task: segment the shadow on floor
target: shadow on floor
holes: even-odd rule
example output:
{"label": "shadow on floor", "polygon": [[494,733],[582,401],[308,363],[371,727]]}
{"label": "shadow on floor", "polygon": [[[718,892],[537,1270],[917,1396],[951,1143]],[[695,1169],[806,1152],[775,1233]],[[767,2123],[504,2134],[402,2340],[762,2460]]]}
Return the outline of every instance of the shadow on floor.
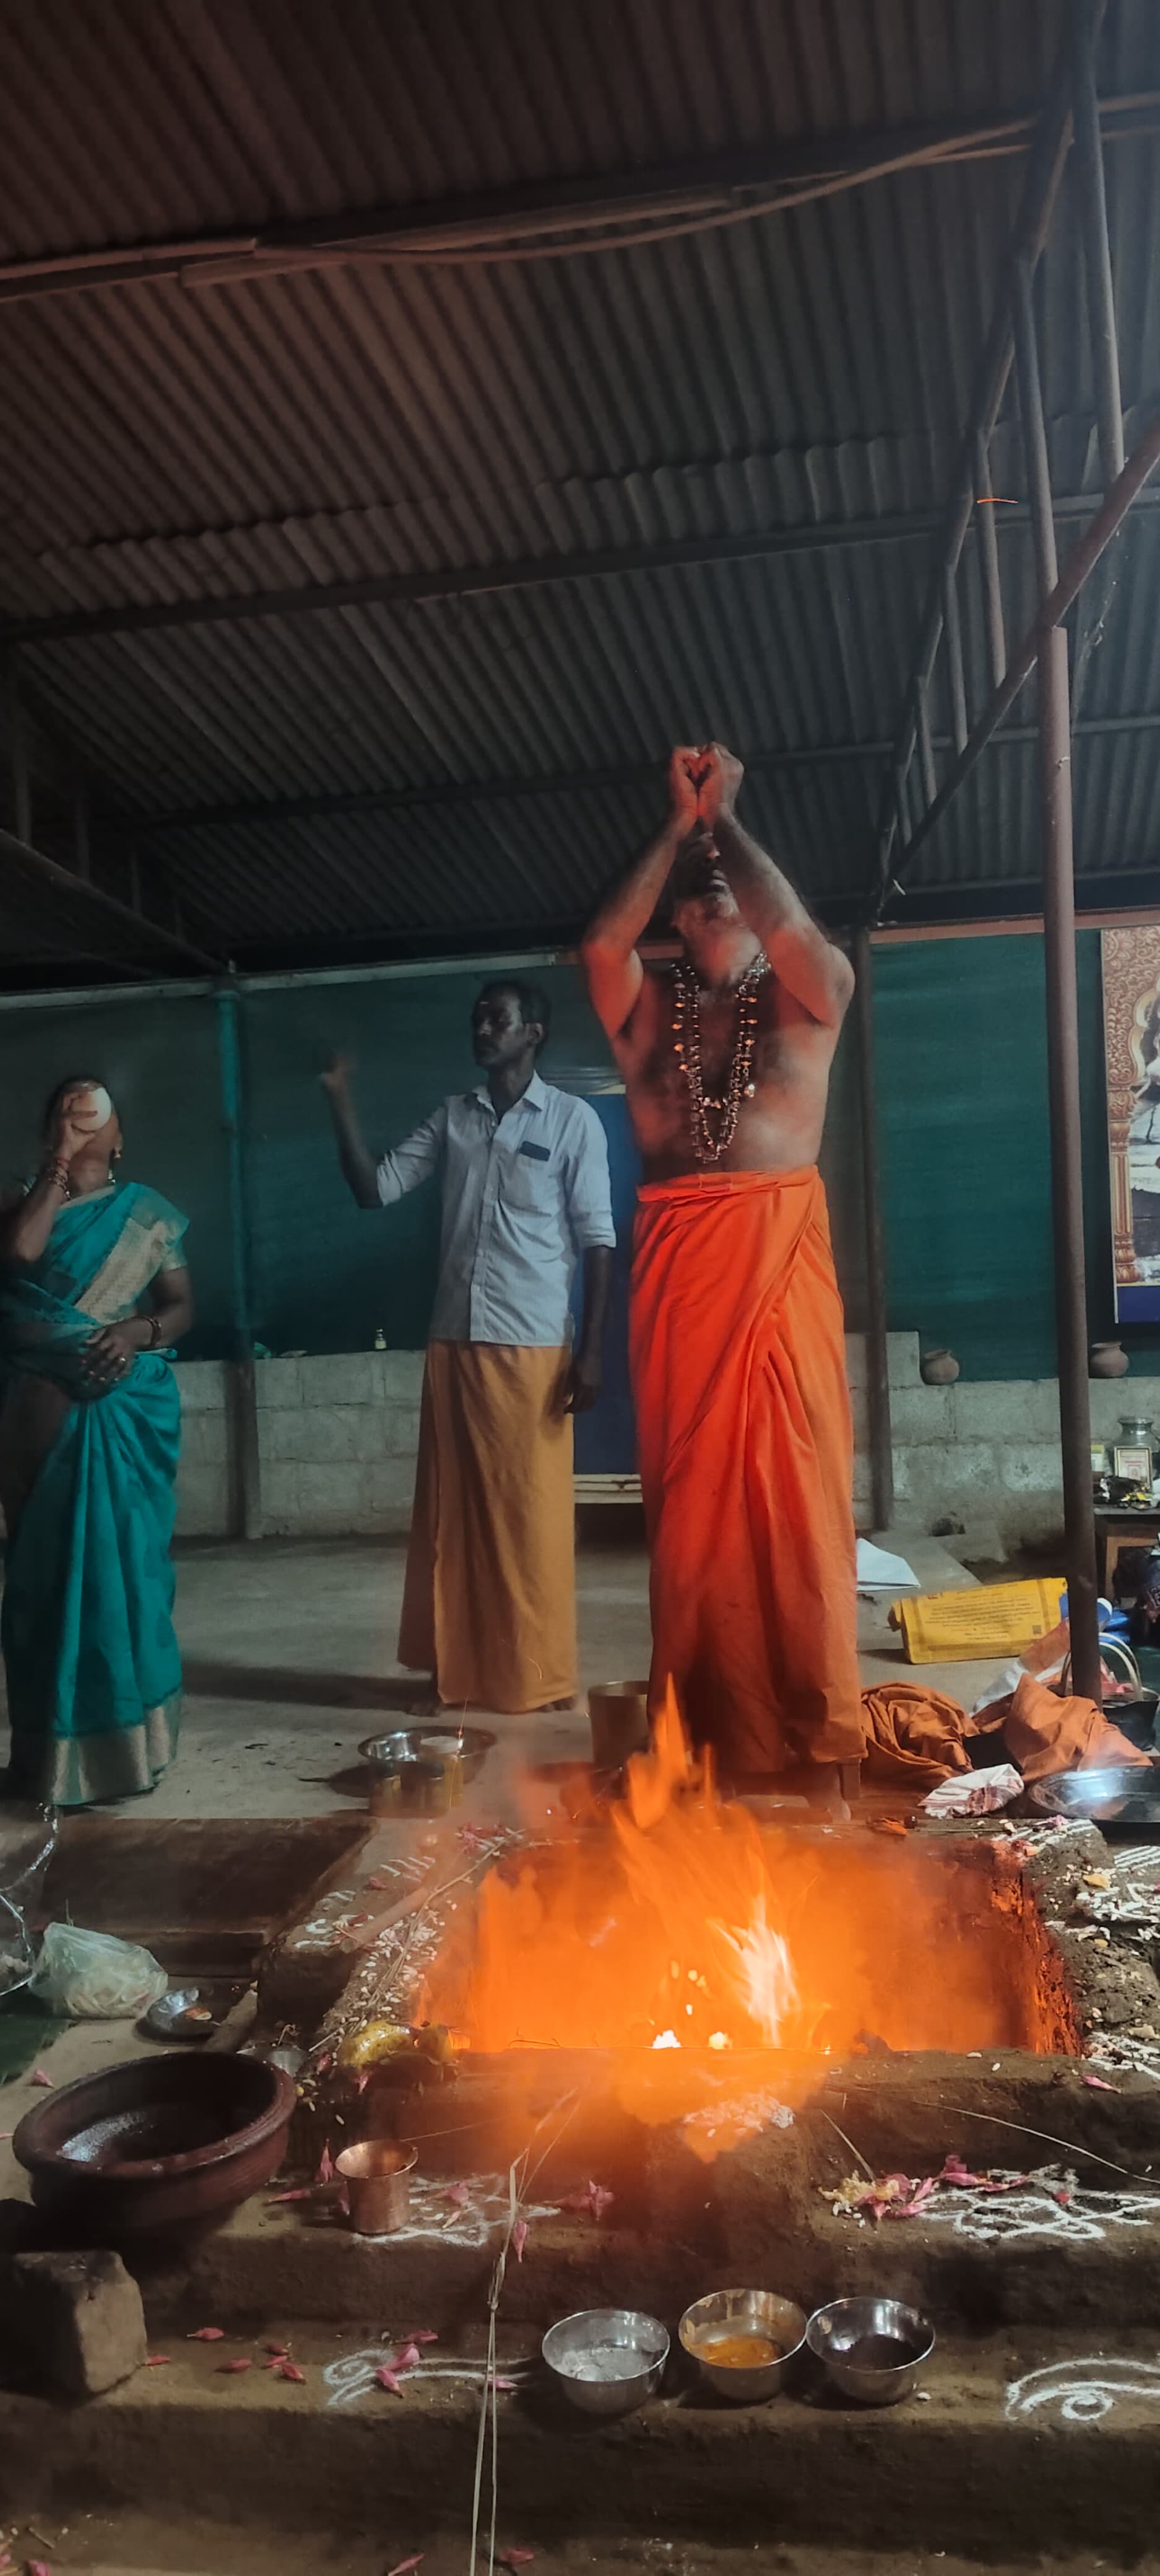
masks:
{"label": "shadow on floor", "polygon": [[424,1692],[423,1675],[383,1677],[221,1663],[188,1657],[183,1666],[185,1691],[188,1695],[235,1700],[407,1711]]}

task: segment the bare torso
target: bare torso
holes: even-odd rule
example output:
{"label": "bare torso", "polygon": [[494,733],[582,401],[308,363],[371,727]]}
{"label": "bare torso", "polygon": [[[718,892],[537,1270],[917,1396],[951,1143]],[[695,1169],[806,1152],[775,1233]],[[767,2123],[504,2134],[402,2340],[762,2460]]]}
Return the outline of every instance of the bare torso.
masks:
{"label": "bare torso", "polygon": [[[694,1154],[688,1085],[675,1050],[673,969],[649,970],[626,1027],[613,1042],[647,1181],[664,1181],[703,1170],[776,1172],[809,1166],[817,1159],[825,1116],[830,1071],[839,1029],[819,1023],[788,993],[772,972],[757,987],[757,1035],[750,1077],[755,1086],[754,1098],[742,1100],[734,1136],[717,1164],[703,1165]],[[727,1088],[738,1024],[738,1003],[734,997],[710,1001],[703,993],[699,1013],[704,1090],[721,1097]],[[711,1116],[711,1130],[715,1135],[719,1121]]]}

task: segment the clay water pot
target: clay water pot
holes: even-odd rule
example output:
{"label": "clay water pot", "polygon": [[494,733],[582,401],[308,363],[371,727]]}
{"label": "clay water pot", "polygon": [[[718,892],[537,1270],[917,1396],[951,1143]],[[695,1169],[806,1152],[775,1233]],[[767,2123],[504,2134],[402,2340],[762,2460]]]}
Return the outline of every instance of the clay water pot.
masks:
{"label": "clay water pot", "polygon": [[1093,1379],[1112,1380],[1123,1378],[1129,1371],[1129,1358],[1118,1341],[1100,1341],[1092,1344],[1089,1351],[1089,1377]]}
{"label": "clay water pot", "polygon": [[954,1383],[960,1375],[960,1364],[952,1352],[940,1347],[922,1354],[919,1363],[921,1378],[926,1385],[946,1385]]}

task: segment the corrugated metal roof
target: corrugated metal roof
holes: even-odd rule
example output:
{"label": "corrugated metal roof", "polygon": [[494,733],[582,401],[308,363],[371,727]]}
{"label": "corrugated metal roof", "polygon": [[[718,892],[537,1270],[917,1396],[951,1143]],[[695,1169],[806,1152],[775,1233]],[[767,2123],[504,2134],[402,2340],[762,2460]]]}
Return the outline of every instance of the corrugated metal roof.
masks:
{"label": "corrugated metal roof", "polygon": [[[0,610],[12,618],[554,560],[552,581],[505,592],[29,645],[21,662],[62,761],[92,774],[97,868],[124,885],[126,851],[223,953],[269,954],[572,928],[654,807],[645,773],[675,736],[721,733],[755,763],[750,810],[815,899],[849,904],[870,876],[884,741],[898,720],[933,543],[923,527],[821,551],[556,578],[575,555],[934,514],[943,504],[1016,203],[1023,162],[1007,156],[895,175],[822,202],[660,245],[526,264],[401,269],[369,260],[224,286],[156,282],[0,306],[7,458],[0,528]],[[853,129],[1028,107],[1043,95],[1060,20],[1052,1],[948,0],[935,12],[898,0],[557,0],[427,0],[427,6],[253,0],[43,0],[0,4],[1,256],[59,255],[649,166]],[[999,746],[917,862],[915,890],[1033,879],[1038,853],[1032,753]],[[1147,405],[1160,381],[1160,203],[1154,140],[1141,134],[1106,151],[1125,402]],[[1091,878],[1152,863],[1160,730],[1077,743],[1078,865]],[[1160,522],[1133,522],[1077,701],[1080,717],[1160,716],[1151,580]],[[1067,204],[1041,278],[1044,377],[1057,489],[1095,489],[1092,395]],[[1110,0],[1099,69],[1105,96],[1160,89],[1160,17],[1151,0]],[[402,809],[206,823],[149,837],[147,817],[360,792],[431,795]],[[1002,534],[1010,633],[1021,632],[1033,605],[1026,528]],[[986,694],[976,574],[969,546],[961,590],[971,701]],[[993,445],[994,488],[1023,497],[1018,436],[1006,417]],[[631,773],[614,792],[560,784],[589,769]],[[59,847],[65,808],[39,800],[42,837]]]}

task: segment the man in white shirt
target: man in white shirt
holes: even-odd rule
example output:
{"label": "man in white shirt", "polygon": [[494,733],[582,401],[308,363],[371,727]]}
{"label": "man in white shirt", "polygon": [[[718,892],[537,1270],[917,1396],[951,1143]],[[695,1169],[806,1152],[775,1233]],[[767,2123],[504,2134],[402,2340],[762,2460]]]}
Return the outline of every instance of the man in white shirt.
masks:
{"label": "man in white shirt", "polygon": [[[324,1075],[342,1171],[360,1207],[390,1206],[436,1169],[442,1179],[442,1250],[424,1379],[416,1489],[399,1643],[401,1662],[432,1673],[441,1702],[518,1713],[572,1702],[577,1685],[571,1416],[596,1401],[614,1244],[607,1149],[601,1122],[587,1103],[543,1082],[535,1066],[551,1022],[547,996],[520,978],[501,977],[483,988],[472,1013],[473,1052],[485,1078],[476,1090],[449,1096],[402,1144],[376,1161],[362,1139],[351,1095],[349,1059],[337,1058]],[[570,1293],[578,1257],[583,1263],[583,1319],[578,1342],[571,1343]]]}

